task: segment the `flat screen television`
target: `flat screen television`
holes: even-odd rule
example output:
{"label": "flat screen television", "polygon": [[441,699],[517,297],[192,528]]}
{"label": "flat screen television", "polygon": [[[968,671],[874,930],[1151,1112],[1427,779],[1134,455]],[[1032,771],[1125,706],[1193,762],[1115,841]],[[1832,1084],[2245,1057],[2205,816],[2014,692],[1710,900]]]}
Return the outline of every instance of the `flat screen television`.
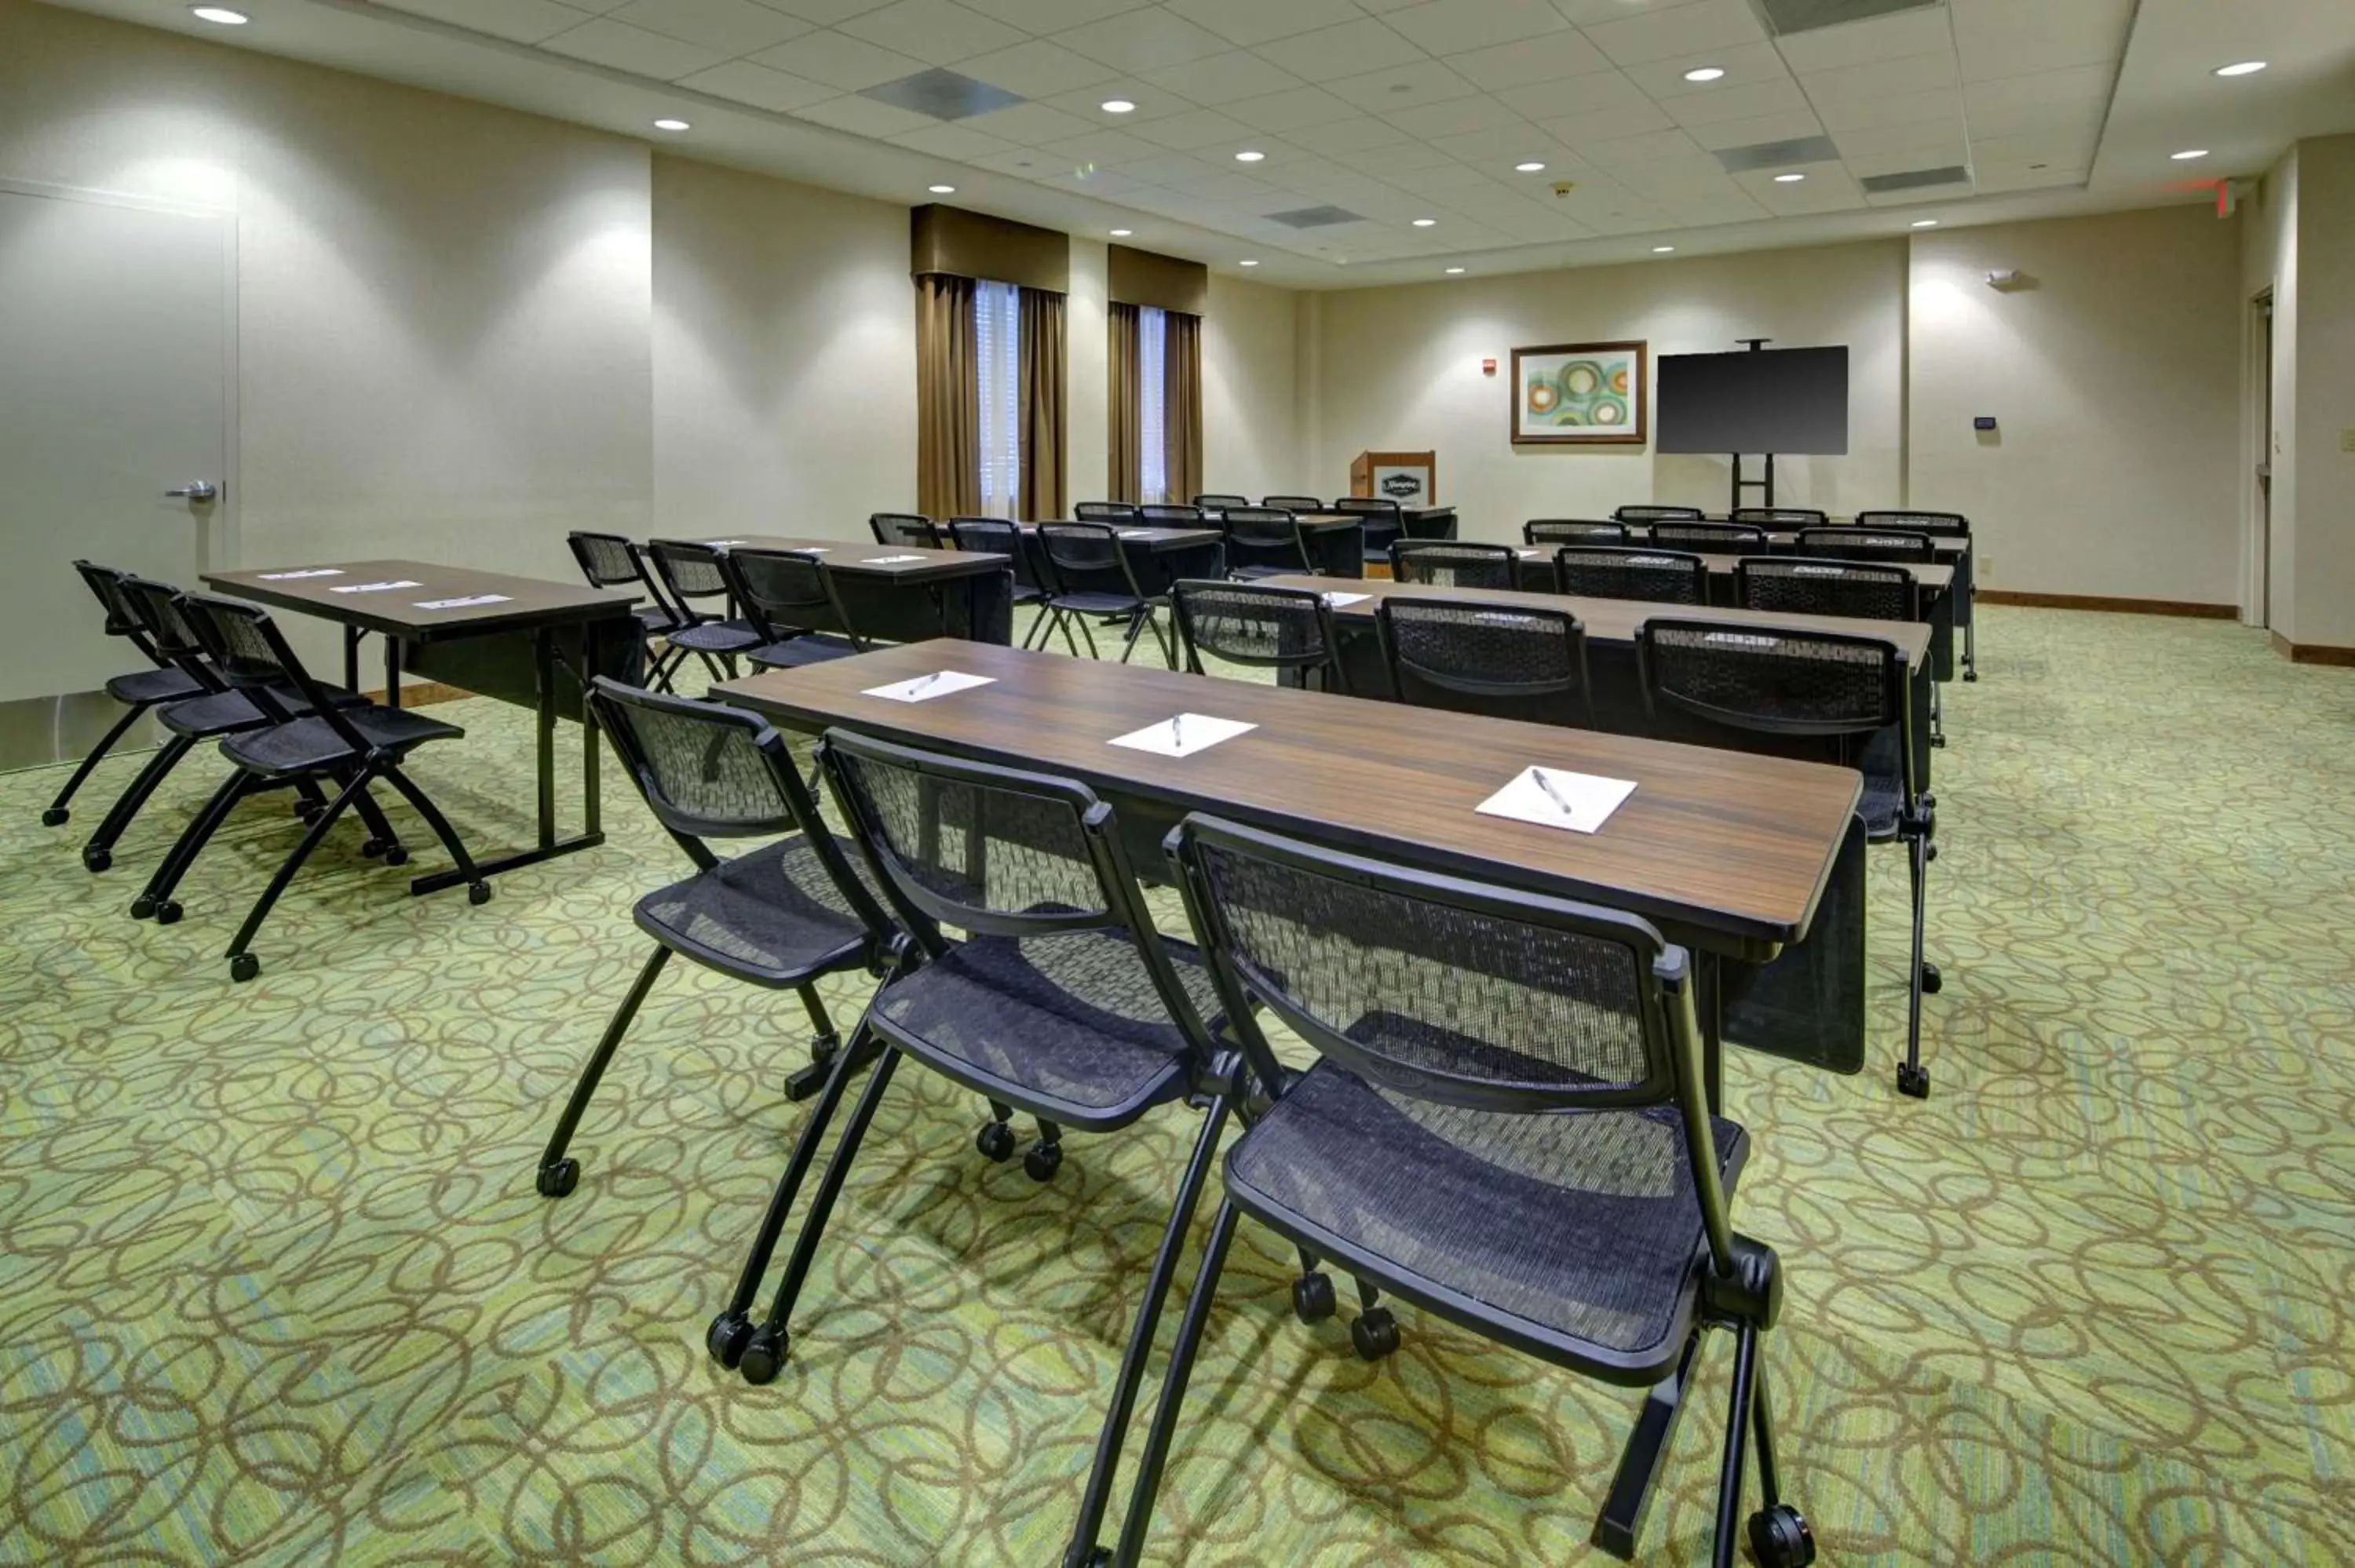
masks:
{"label": "flat screen television", "polygon": [[1846,454],[1849,425],[1848,347],[1844,346],[1663,355],[1657,361],[1656,397],[1656,450],[1662,452],[1737,454]]}

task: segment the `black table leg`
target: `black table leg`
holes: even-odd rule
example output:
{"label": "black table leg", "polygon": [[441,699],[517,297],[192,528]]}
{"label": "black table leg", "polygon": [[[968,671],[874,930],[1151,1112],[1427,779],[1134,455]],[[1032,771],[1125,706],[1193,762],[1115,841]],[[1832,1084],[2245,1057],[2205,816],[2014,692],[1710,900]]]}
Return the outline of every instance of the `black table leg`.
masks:
{"label": "black table leg", "polygon": [[401,641],[398,636],[388,633],[382,637],[385,687],[384,704],[398,710],[400,706],[400,682],[402,662]]}
{"label": "black table leg", "polygon": [[583,837],[602,841],[602,826],[600,780],[600,727],[589,700],[590,683],[602,671],[602,632],[598,622],[583,624],[580,683],[581,703],[581,720],[583,731]]}
{"label": "black table leg", "polygon": [[358,688],[358,652],[363,632],[359,627],[346,624],[342,629],[344,665],[343,670],[343,683],[346,690],[357,692]]}
{"label": "black table leg", "polygon": [[542,627],[534,637],[534,666],[538,698],[536,713],[537,786],[538,846],[543,851],[553,848],[557,836],[554,768],[557,696],[551,630]]}

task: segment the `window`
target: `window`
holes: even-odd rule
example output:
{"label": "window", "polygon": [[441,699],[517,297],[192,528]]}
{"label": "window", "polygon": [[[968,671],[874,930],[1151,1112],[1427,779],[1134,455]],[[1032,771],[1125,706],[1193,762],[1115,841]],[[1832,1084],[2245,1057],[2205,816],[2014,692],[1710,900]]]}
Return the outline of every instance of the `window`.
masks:
{"label": "window", "polygon": [[1020,332],[1019,289],[1013,284],[980,281],[975,286],[976,369],[979,397],[979,451],[982,513],[989,516],[1013,518],[1018,512],[1020,489]]}
{"label": "window", "polygon": [[1166,313],[1156,307],[1140,308],[1140,420],[1141,501],[1151,504],[1177,500],[1168,493],[1165,415]]}

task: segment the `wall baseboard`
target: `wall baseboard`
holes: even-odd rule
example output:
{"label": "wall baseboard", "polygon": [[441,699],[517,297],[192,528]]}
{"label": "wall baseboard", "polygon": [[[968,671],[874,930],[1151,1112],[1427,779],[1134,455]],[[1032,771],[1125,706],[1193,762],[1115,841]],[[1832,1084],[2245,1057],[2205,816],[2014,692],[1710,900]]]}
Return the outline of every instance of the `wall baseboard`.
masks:
{"label": "wall baseboard", "polygon": [[2312,644],[2296,644],[2275,630],[2269,635],[2273,651],[2293,663],[2343,667],[2355,667],[2355,647]]}
{"label": "wall baseboard", "polygon": [[[414,707],[469,698],[475,694],[462,688],[437,682],[403,683],[401,693],[401,703],[404,707]],[[363,692],[362,695],[373,702],[383,703],[386,694],[381,688]]]}
{"label": "wall baseboard", "polygon": [[1993,604],[2111,612],[2138,613],[2204,619],[2236,620],[2239,613],[2237,605],[2121,597],[2090,596],[1977,588],[1973,592],[1974,601]]}

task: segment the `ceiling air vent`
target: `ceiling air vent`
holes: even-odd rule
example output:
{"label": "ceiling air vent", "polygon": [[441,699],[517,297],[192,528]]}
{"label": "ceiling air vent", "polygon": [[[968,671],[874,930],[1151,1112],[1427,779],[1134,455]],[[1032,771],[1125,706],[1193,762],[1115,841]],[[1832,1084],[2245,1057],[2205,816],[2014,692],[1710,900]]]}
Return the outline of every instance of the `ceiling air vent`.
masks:
{"label": "ceiling air vent", "polygon": [[1364,221],[1362,216],[1330,205],[1292,210],[1266,215],[1268,219],[1299,230]]}
{"label": "ceiling air vent", "polygon": [[1840,152],[1829,137],[1819,135],[1720,150],[1715,154],[1728,173],[1742,173],[1785,167],[1797,164],[1838,162]]}
{"label": "ceiling air vent", "polygon": [[858,95],[946,122],[1023,103],[1026,99],[988,83],[943,69],[932,69],[868,88]]}
{"label": "ceiling air vent", "polygon": [[1966,167],[1956,165],[1866,176],[1859,182],[1865,191],[1871,194],[1884,194],[1940,185],[1970,183],[1970,174]]}
{"label": "ceiling air vent", "polygon": [[1776,36],[1787,36],[1910,10],[1927,8],[1941,4],[1943,0],[1753,0]]}

